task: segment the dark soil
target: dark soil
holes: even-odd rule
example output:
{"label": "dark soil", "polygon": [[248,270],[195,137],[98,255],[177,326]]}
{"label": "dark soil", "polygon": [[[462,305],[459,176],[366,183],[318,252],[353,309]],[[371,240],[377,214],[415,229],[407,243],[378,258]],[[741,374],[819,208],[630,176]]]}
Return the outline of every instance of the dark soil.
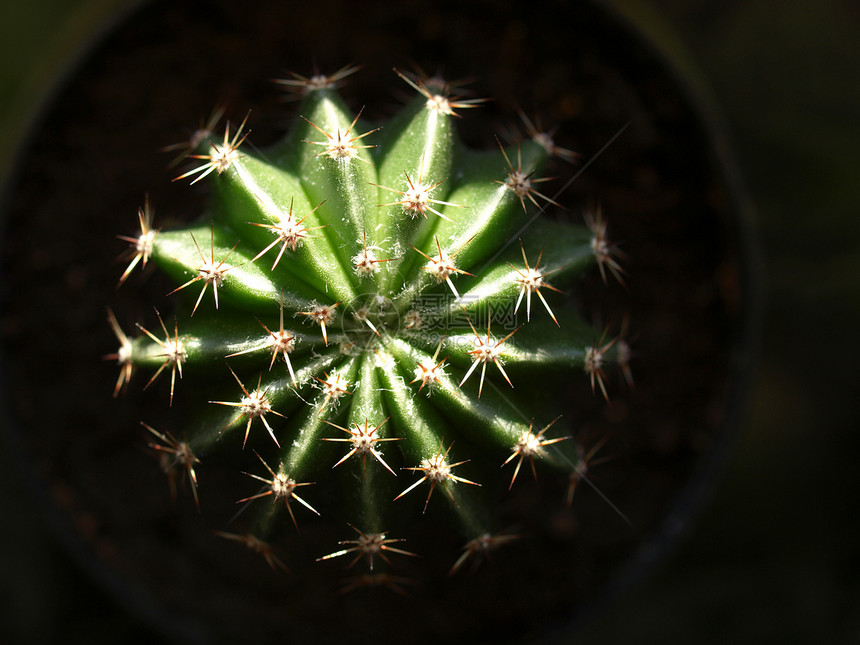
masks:
{"label": "dark soil", "polygon": [[[677,81],[645,45],[589,4],[503,2],[481,3],[376,3],[359,16],[351,4],[323,0],[315,3],[231,2],[153,2],[121,24],[61,87],[23,154],[7,198],[2,256],[2,332],[8,383],[4,406],[15,421],[26,459],[31,461],[65,537],[80,548],[117,592],[191,642],[335,641],[510,641],[570,620],[642,569],[678,531],[719,462],[737,412],[748,354],[749,278],[738,206],[709,136]],[[111,399],[116,367],[100,358],[116,348],[104,315],[106,304],[140,321],[167,292],[157,276],[137,277],[116,291],[123,243],[114,236],[132,231],[136,210],[148,190],[160,224],[193,218],[205,209],[205,188],[170,181],[176,173],[158,147],[183,139],[219,103],[235,123],[252,107],[250,143],[263,147],[277,138],[295,109],[268,80],[294,71],[333,70],[353,61],[365,67],[342,93],[356,110],[367,104],[366,116],[383,118],[396,103],[394,67],[444,72],[447,78],[477,77],[471,88],[496,100],[481,110],[505,128],[501,115],[540,106],[544,123],[561,124],[557,143],[581,152],[588,167],[559,197],[576,221],[587,205],[600,203],[624,255],[625,287],[596,273],[575,289],[581,309],[599,324],[622,324],[601,318],[601,311],[628,313],[635,388],[611,375],[611,404],[593,396],[583,375],[575,375],[569,407],[592,438],[609,437],[603,453],[613,458],[593,471],[594,484],[629,520],[629,524],[593,489],[582,484],[570,510],[563,505],[564,486],[519,486],[515,504],[532,510],[518,519],[532,534],[472,575],[447,578],[448,561],[434,566],[432,550],[420,567],[440,574],[406,586],[407,597],[382,589],[338,595],[334,567],[295,567],[292,575],[271,572],[262,561],[211,535],[234,512],[234,491],[218,497],[219,475],[213,473],[204,492],[204,513],[195,513],[189,494],[171,504],[163,475],[144,450],[139,397]],[[493,134],[467,111],[462,128],[476,146],[494,146]],[[331,527],[310,523],[304,537],[326,539]]]}

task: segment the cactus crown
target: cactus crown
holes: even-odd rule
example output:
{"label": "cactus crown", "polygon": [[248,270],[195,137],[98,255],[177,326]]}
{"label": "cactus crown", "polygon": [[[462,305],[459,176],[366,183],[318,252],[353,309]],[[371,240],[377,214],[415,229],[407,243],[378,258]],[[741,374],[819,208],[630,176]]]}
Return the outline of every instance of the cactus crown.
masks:
{"label": "cactus crown", "polygon": [[455,129],[458,113],[481,102],[457,97],[445,81],[398,73],[418,94],[384,127],[372,127],[346,107],[335,88],[354,67],[329,76],[293,77],[280,82],[301,96],[299,117],[284,141],[262,153],[246,142],[246,122],[215,134],[213,121],[191,141],[194,166],[177,180],[211,183],[211,211],[193,224],[172,230],[154,229],[149,201],[139,210],[139,233],[128,238],[130,261],[119,282],[152,260],[175,281],[176,316],[155,315],[132,339],[108,313],[119,342],[117,394],[140,369],[148,385],[169,380],[164,398],[182,422],[172,429],[147,425],[150,444],[172,481],[187,482],[199,507],[205,505],[205,469],[210,463],[237,464],[242,476],[236,500],[250,508],[220,534],[262,554],[272,567],[299,566],[288,555],[299,528],[328,517],[344,539],[319,546],[318,560],[362,560],[369,573],[353,584],[398,584],[388,569],[416,554],[409,543],[417,528],[447,537],[456,523],[462,551],[450,554],[451,572],[516,538],[504,499],[524,476],[546,478],[569,503],[591,460],[563,403],[570,387],[588,387],[606,396],[605,369],[614,360],[626,369],[627,346],[586,325],[563,292],[589,270],[622,278],[599,211],[587,215],[585,226],[550,218],[544,211],[560,205],[544,192],[544,169],[553,156],[567,163],[576,157],[526,120],[528,138],[478,152],[463,145]]}

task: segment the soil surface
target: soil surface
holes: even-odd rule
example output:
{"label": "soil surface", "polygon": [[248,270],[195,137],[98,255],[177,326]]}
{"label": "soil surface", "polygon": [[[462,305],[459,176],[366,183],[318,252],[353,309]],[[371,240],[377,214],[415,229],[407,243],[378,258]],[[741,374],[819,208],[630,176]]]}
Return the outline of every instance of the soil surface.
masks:
{"label": "soil surface", "polygon": [[[25,453],[66,536],[120,595],[186,642],[336,641],[507,642],[569,621],[634,574],[676,533],[724,450],[736,409],[747,340],[744,246],[735,203],[707,134],[678,84],[649,48],[590,5],[547,2],[523,16],[521,2],[442,3],[431,12],[418,2],[376,3],[359,18],[347,3],[324,1],[308,4],[259,2],[149,3],[117,27],[60,89],[22,157],[7,200],[2,255],[2,332],[9,392],[4,393]],[[585,169],[557,198],[571,209],[564,216],[580,222],[582,209],[599,202],[623,254],[624,286],[595,272],[575,290],[578,307],[598,325],[628,322],[635,387],[627,387],[618,373],[610,375],[610,404],[592,395],[584,374],[573,375],[568,404],[589,437],[608,439],[601,453],[613,458],[592,471],[594,487],[580,486],[570,510],[563,503],[565,482],[518,485],[512,505],[523,510],[517,525],[530,533],[474,574],[449,578],[440,550],[430,551],[420,568],[439,573],[413,582],[410,562],[403,569],[405,596],[383,587],[340,595],[342,569],[299,565],[289,575],[269,570],[264,562],[211,535],[235,512],[234,481],[216,472],[209,476],[204,513],[197,513],[188,494],[172,504],[163,475],[144,449],[147,440],[137,423],[150,400],[135,393],[114,400],[115,365],[100,359],[117,345],[104,318],[107,304],[131,320],[144,320],[169,289],[150,272],[115,290],[124,243],[115,237],[133,231],[135,213],[147,191],[161,226],[192,219],[205,210],[206,188],[170,181],[177,173],[159,147],[181,140],[220,103],[235,123],[252,108],[250,142],[261,148],[278,139],[295,108],[269,80],[291,71],[333,70],[356,61],[364,67],[342,92],[349,104],[372,119],[387,117],[398,105],[393,67],[443,72],[447,78],[478,78],[468,87],[495,100],[480,111],[503,131],[520,108],[558,126],[557,143],[582,153],[580,166],[552,168],[561,177]],[[461,129],[474,146],[495,146],[494,133],[466,110]],[[321,522],[302,528],[307,538],[329,543],[332,529]]]}

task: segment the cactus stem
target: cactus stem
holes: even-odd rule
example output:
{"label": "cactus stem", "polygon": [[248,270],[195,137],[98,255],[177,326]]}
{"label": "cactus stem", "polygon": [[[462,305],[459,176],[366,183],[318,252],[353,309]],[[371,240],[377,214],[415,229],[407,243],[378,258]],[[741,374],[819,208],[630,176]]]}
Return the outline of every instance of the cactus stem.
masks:
{"label": "cactus stem", "polygon": [[451,469],[466,463],[471,460],[465,460],[452,464],[448,464],[447,457],[453,445],[453,442],[443,454],[441,450],[429,458],[422,459],[421,464],[416,467],[406,467],[405,470],[419,471],[424,473],[422,477],[398,495],[395,500],[404,496],[424,482],[429,481],[430,487],[422,513],[426,512],[427,506],[437,484],[443,484],[451,499],[456,502],[455,498],[446,485],[450,482],[460,482],[478,486],[482,485],[452,474]]}
{"label": "cactus stem", "polygon": [[[578,155],[554,144],[553,133],[521,113],[512,143],[485,151],[472,150],[459,134],[454,117],[486,100],[440,77],[395,69],[409,102],[374,139],[362,110],[350,110],[335,88],[360,68],[349,64],[330,75],[290,73],[275,82],[303,102],[293,128],[269,150],[244,150],[249,113],[235,129],[217,108],[188,141],[165,148],[172,156],[182,151],[189,161],[171,170],[169,179],[211,183],[208,254],[205,221],[156,230],[148,195],[122,240],[118,287],[155,263],[173,280],[168,300],[191,321],[169,329],[156,308],[159,326],[126,335],[110,308],[106,317],[116,339],[113,396],[118,397],[142,368],[148,389],[169,367],[171,407],[177,379],[188,369],[181,398],[183,430],[170,426],[179,438],[146,426],[147,451],[157,456],[172,489],[190,484],[199,509],[195,454],[216,458],[216,444],[233,443],[243,476],[253,479],[229,497],[256,515],[249,527],[217,534],[264,556],[270,567],[286,570],[268,543],[291,520],[298,532],[297,505],[316,515],[341,514],[340,530],[316,560],[338,559],[367,573],[346,582],[343,590],[383,586],[405,595],[402,579],[385,574],[388,557],[415,556],[380,530],[388,523],[385,505],[420,489],[391,513],[408,523],[441,487],[436,504],[448,507],[435,524],[417,527],[432,542],[448,534],[453,519],[461,535],[441,573],[476,567],[498,546],[516,539],[513,531],[496,534],[495,517],[522,510],[503,501],[497,478],[513,487],[526,461],[536,479],[538,469],[559,468],[571,499],[579,480],[594,488],[588,474],[595,452],[570,441],[557,418],[542,428],[543,416],[529,407],[562,403],[569,377],[587,381],[608,400],[607,378],[632,380],[626,320],[617,336],[594,328],[561,301],[566,288],[596,264],[604,281],[624,278],[625,256],[608,240],[600,206],[585,211],[584,222],[537,220],[558,196],[542,185],[551,156],[573,163]],[[507,370],[518,380],[516,391],[501,387],[490,363],[513,389]],[[555,328],[538,311],[531,325],[532,302],[545,309]],[[300,488],[313,482],[320,486],[307,496]],[[475,373],[478,389],[464,385]],[[391,533],[411,538],[391,524]],[[256,434],[245,451],[252,425]]]}
{"label": "cactus stem", "polygon": [[535,267],[529,267],[528,261],[521,241],[520,245],[525,268],[525,272],[521,271],[512,265],[510,265],[520,276],[515,280],[520,287],[519,295],[515,306],[514,313],[516,313],[525,294],[526,300],[527,321],[530,321],[531,297],[532,293],[536,294],[543,304],[550,316],[557,326],[560,326],[556,318],[548,304],[540,292],[540,288],[546,288],[559,293],[563,293],[561,290],[545,282],[544,278],[552,272],[544,273],[539,271],[539,266],[543,251],[542,249],[534,266]]}
{"label": "cactus stem", "polygon": [[163,434],[147,424],[141,421],[141,425],[157,438],[158,442],[151,441],[146,445],[157,454],[163,469],[167,474],[171,492],[171,497],[175,498],[176,490],[174,469],[180,468],[186,471],[196,507],[200,510],[195,465],[200,463],[187,442],[181,442],[176,439],[166,430]]}
{"label": "cactus stem", "polygon": [[355,142],[381,129],[375,128],[362,134],[351,137],[349,136],[361,115],[363,107],[356,116],[348,128],[342,131],[338,128],[333,136],[306,118],[302,117],[306,122],[325,136],[329,141],[317,141],[303,140],[304,143],[324,146],[325,150],[313,156],[318,157],[327,156],[333,159],[347,161],[354,158],[367,162],[357,155],[359,149],[365,149],[377,147],[373,145],[357,145]]}
{"label": "cactus stem", "polygon": [[120,371],[115,386],[113,394],[115,399],[121,390],[130,382],[134,367],[132,359],[132,345],[130,340],[121,328],[112,310],[108,307],[107,312],[109,325],[120,344],[116,353],[104,355],[104,360],[115,360],[120,367]]}
{"label": "cactus stem", "polygon": [[220,531],[214,531],[214,534],[225,539],[243,544],[252,552],[258,554],[262,555],[267,564],[274,570],[279,569],[285,573],[289,573],[289,569],[275,554],[271,545],[251,534],[237,534]]}
{"label": "cactus stem", "polygon": [[378,430],[390,419],[388,417],[374,428],[370,428],[368,419],[364,421],[363,427],[357,423],[353,423],[351,428],[346,428],[328,421],[326,423],[349,434],[350,438],[322,438],[323,441],[342,442],[350,442],[351,450],[332,467],[335,468],[354,455],[359,454],[362,459],[362,471],[366,476],[366,459],[368,454],[373,457],[392,474],[397,475],[384,460],[379,450],[375,447],[376,443],[384,441],[398,441],[403,438],[397,437],[384,438],[379,436]]}
{"label": "cactus stem", "polygon": [[175,178],[174,182],[198,174],[192,181],[192,185],[215,171],[220,175],[242,156],[237,151],[247,137],[250,132],[242,133],[250,113],[248,112],[231,140],[230,135],[230,122],[226,124],[223,142],[221,145],[210,142],[212,150],[210,154],[189,155],[188,158],[209,160],[207,162]]}
{"label": "cactus stem", "polygon": [[502,466],[506,465],[514,459],[519,458],[515,467],[514,472],[509,487],[511,489],[516,479],[524,459],[528,458],[530,464],[534,479],[537,480],[537,474],[534,463],[534,459],[542,457],[544,454],[543,447],[569,439],[569,436],[560,437],[552,439],[543,439],[544,433],[559,420],[560,415],[536,434],[532,433],[533,423],[533,419],[530,423],[528,430],[522,432],[521,436],[512,450],[512,454],[506,459]]}
{"label": "cactus stem", "polygon": [[154,309],[165,336],[165,341],[161,340],[141,325],[137,324],[138,328],[164,349],[164,353],[159,355],[166,358],[144,387],[145,390],[153,383],[167,366],[171,365],[171,379],[169,401],[171,408],[174,394],[176,372],[182,379],[182,364],[187,358],[185,343],[179,339],[177,322],[174,317],[174,335],[172,340],[157,309]]}
{"label": "cactus stem", "polygon": [[140,233],[138,237],[133,237],[118,235],[118,239],[128,242],[131,246],[129,252],[130,262],[118,281],[117,287],[121,286],[133,270],[139,264],[145,268],[153,251],[153,242],[159,231],[152,228],[153,211],[150,206],[149,196],[145,195],[144,207],[138,209],[138,214]]}
{"label": "cactus stem", "polygon": [[256,417],[261,420],[276,445],[280,446],[272,428],[264,416],[269,413],[285,418],[283,414],[271,409],[271,403],[266,396],[267,391],[260,389],[262,373],[258,378],[258,386],[253,392],[249,392],[232,368],[228,364],[228,368],[240,387],[244,396],[239,402],[210,401],[210,403],[239,408],[239,415],[228,423],[227,428],[243,417],[248,417],[243,442],[243,450],[246,444],[252,422]]}
{"label": "cactus stem", "polygon": [[348,565],[349,569],[364,557],[367,557],[369,570],[373,571],[375,557],[377,556],[390,566],[393,565],[384,552],[394,553],[414,557],[419,557],[417,554],[390,546],[391,544],[404,542],[404,539],[386,538],[385,532],[373,533],[365,533],[350,524],[349,526],[358,534],[358,539],[338,541],[338,545],[355,545],[318,558],[317,562],[328,560],[352,553],[357,553]]}
{"label": "cactus stem", "polygon": [[290,502],[290,498],[294,499],[318,516],[321,515],[313,507],[294,492],[297,487],[313,485],[313,482],[306,482],[298,483],[292,479],[285,473],[275,473],[258,453],[257,456],[272,478],[266,479],[252,473],[243,473],[268,485],[268,489],[257,494],[241,499],[236,503],[245,503],[271,495],[275,504],[279,498],[283,498],[286,506],[296,530],[299,530]]}

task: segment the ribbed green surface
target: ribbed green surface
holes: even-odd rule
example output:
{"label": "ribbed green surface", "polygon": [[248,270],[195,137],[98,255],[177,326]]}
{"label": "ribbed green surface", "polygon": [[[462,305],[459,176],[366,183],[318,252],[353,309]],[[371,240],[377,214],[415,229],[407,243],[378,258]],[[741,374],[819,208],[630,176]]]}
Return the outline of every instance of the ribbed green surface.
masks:
{"label": "ribbed green surface", "polygon": [[[575,474],[580,458],[573,441],[560,440],[573,432],[573,418],[551,426],[562,410],[562,394],[572,377],[588,388],[590,376],[600,384],[603,366],[619,349],[575,315],[564,291],[595,263],[594,231],[552,221],[536,205],[550,206],[540,180],[549,152],[534,139],[481,152],[466,149],[456,134],[455,115],[437,88],[409,78],[420,94],[396,117],[382,127],[362,122],[331,88],[306,88],[294,128],[280,145],[266,153],[247,149],[241,128],[213,134],[182,181],[204,179],[212,185],[211,219],[155,235],[150,258],[177,283],[175,298],[187,298],[192,316],[151,327],[128,344],[126,364],[146,373],[172,374],[171,406],[189,406],[200,421],[169,431],[205,463],[228,451],[242,452],[249,477],[247,499],[257,510],[255,537],[267,540],[279,522],[311,522],[311,511],[328,515],[367,536],[391,527],[391,505],[402,505],[415,518],[437,504],[450,504],[455,513],[439,514],[439,522],[459,517],[464,541],[498,532],[495,493],[481,489],[482,480],[497,480],[502,464],[527,461]],[[558,408],[532,407],[554,395]],[[352,489],[338,493],[330,488],[351,480]],[[180,378],[194,373],[193,385]]]}

